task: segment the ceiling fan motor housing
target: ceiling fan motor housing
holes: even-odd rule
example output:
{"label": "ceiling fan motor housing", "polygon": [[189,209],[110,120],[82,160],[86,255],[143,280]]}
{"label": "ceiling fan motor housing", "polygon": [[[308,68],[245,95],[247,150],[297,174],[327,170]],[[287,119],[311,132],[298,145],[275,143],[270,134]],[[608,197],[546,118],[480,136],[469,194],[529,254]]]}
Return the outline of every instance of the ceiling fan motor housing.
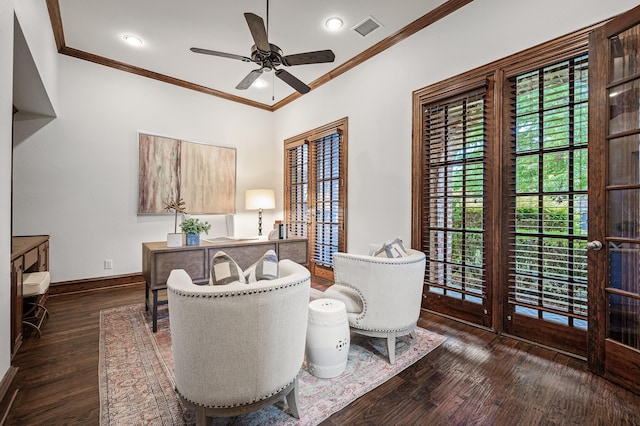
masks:
{"label": "ceiling fan motor housing", "polygon": [[269,43],[271,51],[266,53],[260,50],[254,45],[252,46],[251,51],[251,59],[256,63],[260,64],[263,68],[267,70],[271,70],[283,63],[282,56],[282,50],[276,45]]}

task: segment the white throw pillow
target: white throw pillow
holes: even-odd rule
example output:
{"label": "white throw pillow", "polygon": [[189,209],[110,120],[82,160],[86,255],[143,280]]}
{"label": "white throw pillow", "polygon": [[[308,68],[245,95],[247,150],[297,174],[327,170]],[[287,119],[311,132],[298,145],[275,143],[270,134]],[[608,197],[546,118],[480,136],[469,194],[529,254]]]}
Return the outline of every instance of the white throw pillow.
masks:
{"label": "white throw pillow", "polygon": [[396,238],[395,240],[385,243],[380,249],[376,251],[374,255],[375,257],[392,258],[399,258],[408,256],[406,251],[400,238]]}
{"label": "white throw pillow", "polygon": [[228,255],[222,251],[218,251],[214,256],[211,266],[209,285],[223,285],[235,282],[245,283],[245,278],[242,270],[236,262]]}
{"label": "white throw pillow", "polygon": [[278,278],[279,271],[278,260],[277,256],[274,250],[268,250],[257,262],[252,265],[245,271],[244,276],[247,283],[251,283],[263,280],[272,280]]}

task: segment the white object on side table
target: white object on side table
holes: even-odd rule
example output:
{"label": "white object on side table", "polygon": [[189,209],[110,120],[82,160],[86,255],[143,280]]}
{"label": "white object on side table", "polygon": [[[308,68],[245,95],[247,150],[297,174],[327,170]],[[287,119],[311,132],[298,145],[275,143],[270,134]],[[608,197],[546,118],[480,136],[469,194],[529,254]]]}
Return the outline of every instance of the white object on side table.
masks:
{"label": "white object on side table", "polygon": [[307,365],[309,373],[320,378],[331,378],[336,377],[343,373],[346,368],[350,342],[350,333],[345,304],[338,300],[324,298],[311,301],[309,305],[309,317],[308,321],[306,345]]}

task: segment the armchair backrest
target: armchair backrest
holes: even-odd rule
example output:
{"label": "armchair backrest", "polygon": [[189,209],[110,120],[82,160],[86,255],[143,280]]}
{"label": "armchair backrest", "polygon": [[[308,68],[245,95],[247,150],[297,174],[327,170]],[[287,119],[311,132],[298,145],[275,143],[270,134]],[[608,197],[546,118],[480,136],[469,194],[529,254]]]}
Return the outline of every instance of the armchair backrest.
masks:
{"label": "armchair backrest", "polygon": [[185,270],[173,270],[167,280],[170,324],[176,388],[184,398],[194,403],[210,407],[235,407],[258,401],[277,392],[292,382],[300,371],[304,357],[310,286],[310,274],[306,268],[289,260],[281,260],[279,264],[279,279],[248,284],[233,283],[228,285],[210,286],[194,285]]}
{"label": "armchair backrest", "polygon": [[382,258],[370,256],[344,253],[334,253],[334,273],[335,283],[355,290],[361,297],[363,304],[363,312],[354,319],[358,328],[375,331],[391,331],[408,327],[416,323],[420,313],[426,262],[425,254],[420,251],[407,249],[408,256],[401,258]]}

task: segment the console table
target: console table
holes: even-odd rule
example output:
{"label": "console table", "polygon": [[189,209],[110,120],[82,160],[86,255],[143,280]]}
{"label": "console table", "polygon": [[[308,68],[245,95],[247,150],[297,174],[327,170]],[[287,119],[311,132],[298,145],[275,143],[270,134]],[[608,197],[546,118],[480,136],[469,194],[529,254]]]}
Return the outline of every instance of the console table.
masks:
{"label": "console table", "polygon": [[47,271],[49,267],[49,235],[38,235],[36,236],[24,236],[12,237],[11,250],[11,357],[15,356],[22,342],[22,323],[23,307],[22,292],[23,274],[26,272],[32,272]]}
{"label": "console table", "polygon": [[[142,244],[142,272],[146,282],[145,291],[145,308],[148,312],[151,303],[153,326],[153,332],[157,332],[157,305],[167,303],[167,300],[158,301],[158,291],[165,289],[168,276],[173,269],[184,269],[190,276],[195,283],[201,284],[208,283],[210,275],[210,265],[215,254],[219,251],[223,251],[233,258],[243,270],[255,263],[267,250],[275,250],[279,260],[288,259],[301,264],[308,264],[308,248],[307,239],[297,238],[276,240],[227,240],[214,242],[202,239],[199,246],[167,247],[167,242],[146,242]],[[153,292],[153,301],[149,300],[149,291]]]}

